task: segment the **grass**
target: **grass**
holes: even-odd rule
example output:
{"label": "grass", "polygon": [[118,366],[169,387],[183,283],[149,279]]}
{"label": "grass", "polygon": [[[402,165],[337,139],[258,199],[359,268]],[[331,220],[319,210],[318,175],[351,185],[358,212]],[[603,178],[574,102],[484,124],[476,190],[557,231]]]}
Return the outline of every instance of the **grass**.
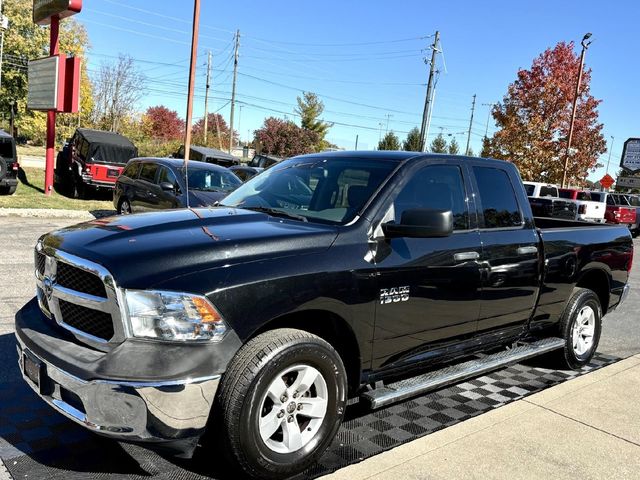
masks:
{"label": "grass", "polygon": [[15,194],[11,195],[0,195],[0,207],[9,208],[33,208],[64,209],[85,211],[104,210],[114,210],[110,192],[95,194],[96,199],[86,200],[80,200],[66,197],[54,191],[48,197],[44,195],[44,171],[38,168],[25,168],[21,168],[18,176],[19,180],[18,187]]}
{"label": "grass", "polygon": [[16,147],[18,158],[19,160],[22,156],[45,157],[45,147],[43,146],[21,145],[17,145]]}

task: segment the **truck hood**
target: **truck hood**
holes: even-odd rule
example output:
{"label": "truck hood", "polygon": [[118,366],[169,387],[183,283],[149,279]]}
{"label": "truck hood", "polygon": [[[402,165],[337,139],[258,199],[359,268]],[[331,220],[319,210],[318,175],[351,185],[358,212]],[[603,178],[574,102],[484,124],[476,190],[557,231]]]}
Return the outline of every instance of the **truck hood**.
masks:
{"label": "truck hood", "polygon": [[184,209],[98,219],[49,233],[42,238],[44,244],[99,264],[109,270],[119,286],[127,288],[147,288],[180,275],[223,266],[228,267],[236,264],[285,256],[310,254],[325,250],[332,244],[337,234],[337,227],[272,217],[266,214],[242,209],[224,208],[207,209]]}

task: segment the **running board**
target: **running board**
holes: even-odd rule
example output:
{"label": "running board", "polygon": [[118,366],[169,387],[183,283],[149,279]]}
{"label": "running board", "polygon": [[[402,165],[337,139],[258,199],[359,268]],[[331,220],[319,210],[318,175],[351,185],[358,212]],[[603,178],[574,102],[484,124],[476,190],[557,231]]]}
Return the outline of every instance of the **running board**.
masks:
{"label": "running board", "polygon": [[565,341],[560,338],[549,338],[519,346],[480,358],[453,365],[414,377],[398,381],[363,393],[360,397],[361,401],[368,402],[371,408],[375,409],[458,382],[484,374],[489,372],[564,347]]}

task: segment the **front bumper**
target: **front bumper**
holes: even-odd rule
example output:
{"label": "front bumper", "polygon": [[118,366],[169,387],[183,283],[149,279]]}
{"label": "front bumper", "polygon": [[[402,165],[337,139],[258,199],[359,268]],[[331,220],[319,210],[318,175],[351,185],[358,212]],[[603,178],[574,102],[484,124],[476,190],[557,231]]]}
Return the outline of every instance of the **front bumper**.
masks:
{"label": "front bumper", "polygon": [[[184,457],[190,457],[199,439],[204,433],[222,374],[203,374],[202,355],[208,357],[207,372],[211,372],[213,365],[227,364],[222,359],[194,350],[191,355],[184,348],[172,347],[159,343],[143,345],[144,351],[138,346],[130,346],[123,352],[98,352],[83,345],[54,326],[48,324],[33,300],[16,314],[16,336],[20,370],[27,384],[46,402],[66,417],[96,433],[121,441],[140,443]],[[173,362],[173,368],[163,364],[152,378],[144,378],[136,369],[147,372],[151,369],[147,360],[158,355]],[[40,365],[40,380],[38,386],[25,371],[25,356]],[[124,378],[114,378],[113,365],[130,374]],[[236,348],[234,341],[221,348],[230,354]],[[129,361],[129,369],[122,368],[122,361]],[[160,349],[157,353],[150,352],[149,348]]]}

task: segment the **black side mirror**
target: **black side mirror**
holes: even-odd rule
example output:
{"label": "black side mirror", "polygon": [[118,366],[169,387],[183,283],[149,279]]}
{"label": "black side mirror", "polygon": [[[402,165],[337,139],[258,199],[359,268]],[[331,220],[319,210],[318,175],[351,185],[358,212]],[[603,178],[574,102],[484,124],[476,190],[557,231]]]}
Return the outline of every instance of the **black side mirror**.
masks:
{"label": "black side mirror", "polygon": [[161,182],[159,185],[162,190],[165,191],[174,191],[175,189],[175,185],[170,182],[168,182],[164,181],[166,182]]}
{"label": "black side mirror", "polygon": [[392,223],[386,223],[381,226],[386,237],[390,238],[403,237],[416,238],[445,237],[451,235],[453,231],[453,215],[451,210],[413,209],[408,209],[403,212],[400,224]]}

